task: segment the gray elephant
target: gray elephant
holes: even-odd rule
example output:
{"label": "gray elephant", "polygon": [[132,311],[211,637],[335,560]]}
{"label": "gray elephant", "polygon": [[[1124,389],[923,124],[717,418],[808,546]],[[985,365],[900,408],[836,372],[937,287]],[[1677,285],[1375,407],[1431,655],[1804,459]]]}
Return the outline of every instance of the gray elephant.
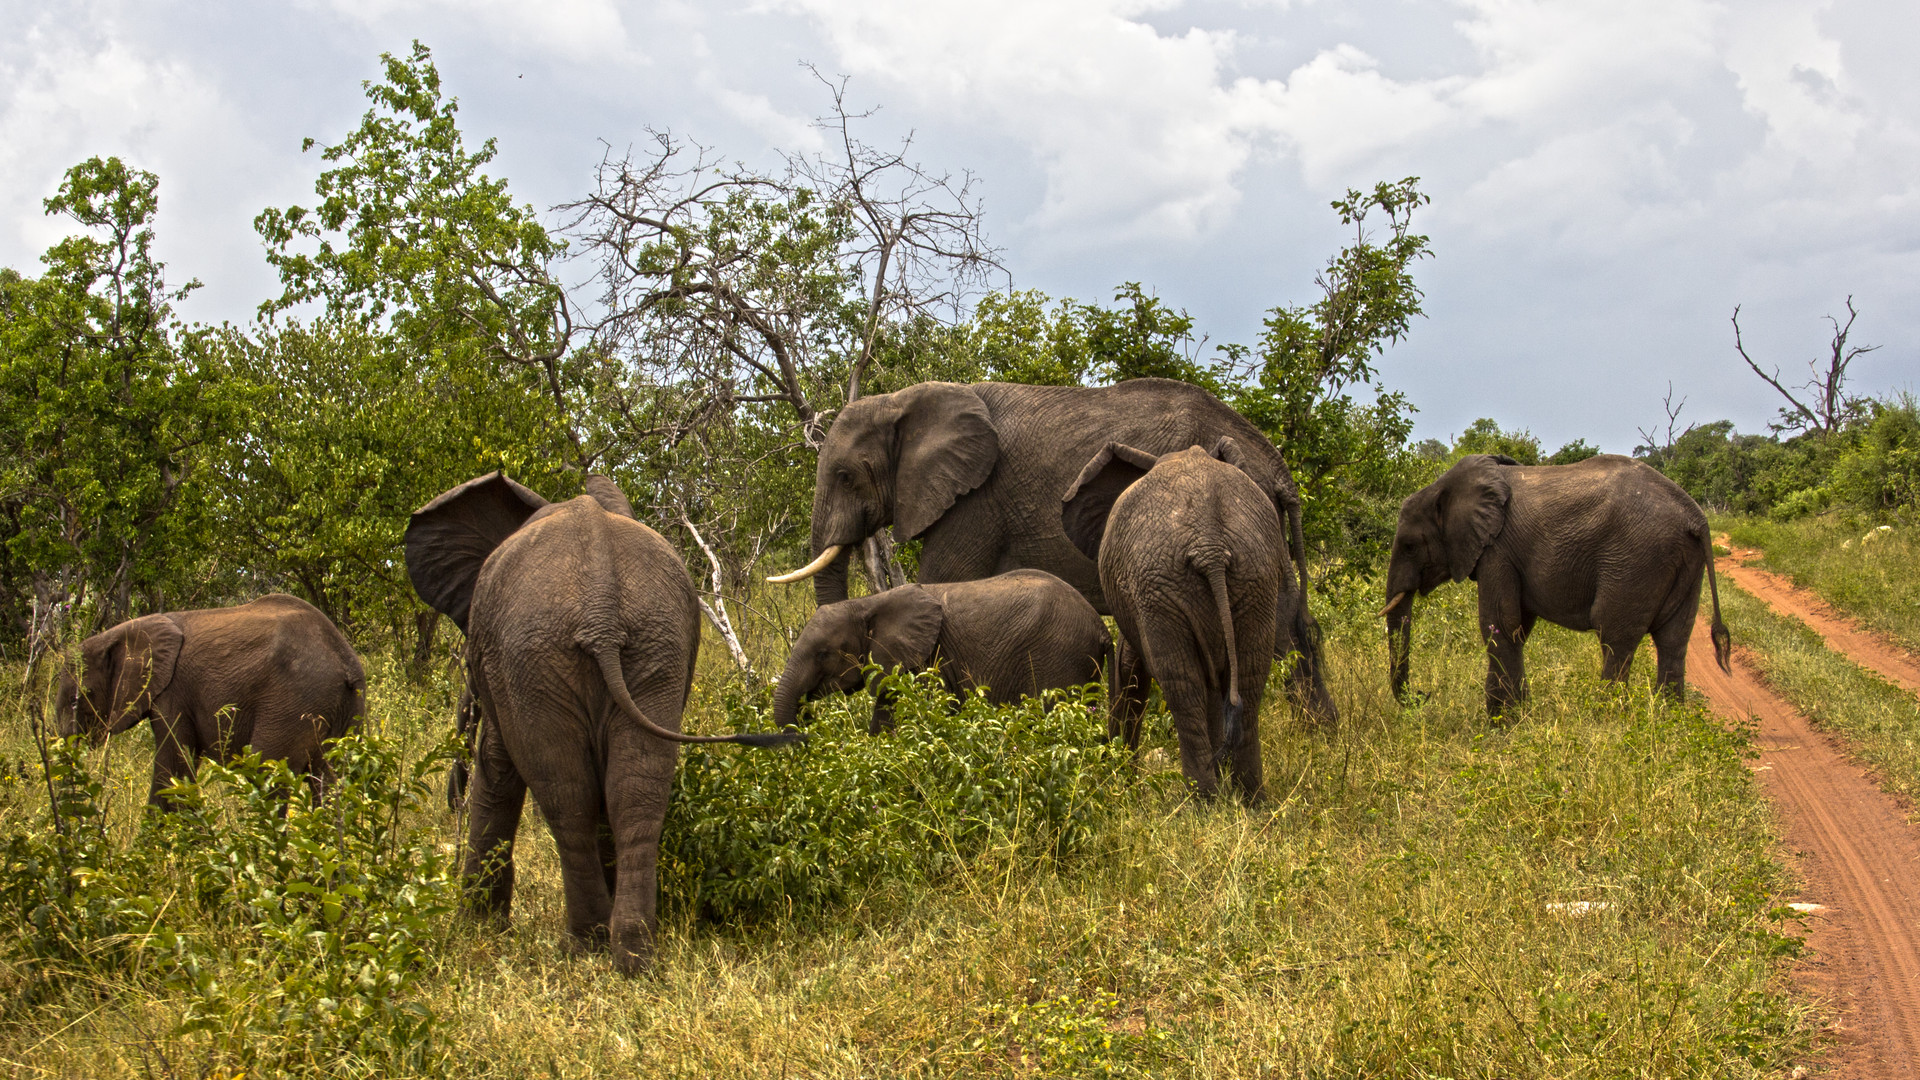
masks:
{"label": "gray elephant", "polygon": [[[838,415],[819,454],[812,518],[812,563],[776,582],[815,576],[816,600],[823,605],[845,599],[849,550],[889,524],[899,540],[921,540],[918,580],[923,584],[978,579],[1018,568],[1044,569],[1073,585],[1103,614],[1112,613],[1097,568],[1067,537],[1060,522],[1059,501],[1088,460],[1114,441],[1157,455],[1231,436],[1241,448],[1247,474],[1273,504],[1284,531],[1273,542],[1288,548],[1304,595],[1305,571],[1299,497],[1286,464],[1265,437],[1241,416],[1202,389],[1170,379],[1137,379],[1106,387],[926,383],[854,401]],[[1325,687],[1317,629],[1305,604],[1290,612],[1294,624],[1279,630],[1303,652],[1291,690],[1297,702],[1330,721],[1336,712]]]}
{"label": "gray elephant", "polygon": [[588,477],[586,494],[554,505],[496,472],[453,488],[413,513],[405,541],[409,574],[422,600],[453,619],[467,635],[466,657],[477,728],[472,772],[467,873],[480,887],[482,911],[504,921],[511,905],[514,842],[526,794],[530,788],[560,851],[569,932],[583,945],[610,940],[616,969],[631,973],[649,965],[655,943],[658,847],[678,753],[682,742],[776,745],[797,739],[792,735],[687,736],[679,731],[701,632],[694,589],[678,553],[656,533],[634,519],[625,496],[606,477]]}
{"label": "gray elephant", "polygon": [[1160,457],[1123,444],[1111,444],[1090,459],[1066,493],[1061,513],[1065,533],[1096,562],[1126,650],[1142,657],[1144,674],[1123,675],[1112,693],[1109,734],[1124,732],[1128,747],[1138,748],[1146,675],[1158,682],[1176,728],[1183,772],[1203,798],[1217,793],[1219,762],[1229,758],[1232,777],[1249,803],[1261,799],[1263,782],[1258,717],[1268,673],[1276,648],[1297,649],[1296,641],[1275,642],[1276,627],[1296,626],[1293,616],[1305,601],[1288,564],[1275,505],[1248,473],[1235,440],[1222,437],[1208,450],[1196,446]]}
{"label": "gray elephant", "polygon": [[[863,686],[867,661],[918,673],[937,663],[946,687],[957,695],[984,686],[990,702],[1011,703],[1026,695],[1098,681],[1113,644],[1105,625],[1090,603],[1063,580],[1039,570],[1018,570],[977,581],[905,586],[820,607],[798,636],[775,692],[773,719],[782,727],[794,724],[800,703],[833,692],[854,692]],[[893,728],[891,701],[877,692],[870,733]]]}
{"label": "gray elephant", "polygon": [[1486,708],[1494,716],[1526,697],[1522,648],[1538,617],[1575,631],[1598,631],[1605,679],[1624,680],[1640,640],[1650,633],[1657,652],[1657,686],[1676,698],[1683,693],[1687,650],[1698,606],[1702,569],[1712,590],[1713,614],[1710,632],[1719,666],[1729,670],[1730,637],[1720,614],[1708,522],[1691,496],[1656,470],[1631,458],[1606,454],[1561,466],[1522,466],[1504,455],[1469,455],[1402,503],[1388,568],[1386,605],[1392,689],[1404,701],[1409,673],[1413,600],[1450,581],[1475,580],[1478,586],[1480,632],[1487,646]]}
{"label": "gray elephant", "polygon": [[64,671],[56,698],[57,726],[63,735],[87,733],[99,741],[151,718],[156,747],[148,802],[164,806],[161,791],[176,780],[191,777],[201,756],[226,763],[247,746],[306,775],[318,793],[330,777],[323,744],[357,725],[364,712],[365,677],[361,663],[340,631],[322,612],[294,596],[273,593],[243,605],[151,615],[127,621],[82,642],[82,672]]}

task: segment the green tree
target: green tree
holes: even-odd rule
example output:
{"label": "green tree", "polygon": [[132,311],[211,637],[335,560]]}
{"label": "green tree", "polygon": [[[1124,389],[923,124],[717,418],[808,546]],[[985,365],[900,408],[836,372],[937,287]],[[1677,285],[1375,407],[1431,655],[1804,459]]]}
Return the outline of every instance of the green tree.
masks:
{"label": "green tree", "polygon": [[1508,456],[1523,465],[1537,465],[1542,463],[1539,440],[1526,430],[1505,431],[1492,418],[1480,418],[1468,425],[1454,442],[1449,454],[1449,462],[1471,454],[1496,454]]}
{"label": "green tree", "polygon": [[[431,642],[436,618],[413,598],[399,548],[410,511],[457,482],[498,467],[552,496],[570,497],[605,442],[593,424],[597,374],[591,358],[573,350],[574,314],[552,270],[565,245],[546,231],[532,207],[513,202],[505,182],[484,172],[497,151],[492,139],[469,151],[427,48],[416,42],[409,57],[383,56],[384,80],[362,84],[371,107],[341,142],[322,148],[316,206],[264,210],[254,221],[283,286],[251,333],[220,332],[210,345],[261,394],[248,441],[222,458],[224,535],[232,559],[313,602],[356,636],[404,630],[411,614],[419,656]],[[304,325],[287,314],[316,308],[319,315]]]}
{"label": "green tree", "polygon": [[173,306],[198,284],[171,288],[153,251],[158,177],[113,158],[95,157],[70,168],[45,212],[68,218],[82,230],[58,242],[41,257],[45,270],[37,280],[0,270],[0,511],[7,523],[0,581],[13,626],[30,603],[42,612],[75,611],[82,628],[127,618],[139,597],[154,609],[166,606],[171,588],[189,578],[208,542],[197,469],[207,449],[235,430],[238,403],[217,364],[209,364],[173,320]]}
{"label": "green tree", "polygon": [[[1428,470],[1407,448],[1414,408],[1404,395],[1381,385],[1375,364],[1387,346],[1404,338],[1421,309],[1422,293],[1412,277],[1413,263],[1432,255],[1427,236],[1412,231],[1412,214],[1430,201],[1411,176],[1396,183],[1379,182],[1370,193],[1352,189],[1331,204],[1343,224],[1354,228],[1354,241],[1332,257],[1314,280],[1320,297],[1308,304],[1272,309],[1256,348],[1223,347],[1231,367],[1250,369],[1250,376],[1223,396],[1269,436],[1288,461],[1301,491],[1309,543],[1363,571],[1381,557],[1391,539],[1399,499],[1423,482]],[[1369,216],[1385,217],[1385,235],[1377,237],[1366,227]],[[1355,388],[1371,389],[1371,402],[1355,399]]]}

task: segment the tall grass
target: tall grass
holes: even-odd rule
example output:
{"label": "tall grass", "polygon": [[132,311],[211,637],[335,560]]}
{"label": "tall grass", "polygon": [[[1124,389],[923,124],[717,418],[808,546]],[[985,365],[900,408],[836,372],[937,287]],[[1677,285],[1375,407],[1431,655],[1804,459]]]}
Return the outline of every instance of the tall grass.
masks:
{"label": "tall grass", "polygon": [[1866,624],[1920,650],[1920,543],[1911,524],[1901,524],[1879,533],[1877,522],[1840,513],[1783,522],[1752,518],[1718,519],[1715,526],[1726,530],[1736,545],[1759,549],[1765,554],[1759,566],[1786,575]]}
{"label": "tall grass", "polygon": [[[1384,635],[1361,589],[1334,596],[1324,616],[1341,731],[1317,736],[1276,704],[1261,718],[1270,805],[1196,805],[1185,798],[1164,713],[1153,718],[1139,762],[1108,770],[1094,754],[1066,814],[1006,813],[985,831],[914,808],[945,796],[888,780],[866,794],[921,830],[917,842],[963,857],[874,864],[813,904],[717,913],[693,902],[667,905],[655,972],[631,981],[566,947],[558,861],[535,813],[522,830],[514,926],[499,933],[447,916],[407,1000],[431,1018],[432,1054],[387,1065],[387,1076],[1063,1076],[1732,1077],[1781,1075],[1812,1027],[1786,990],[1768,812],[1743,764],[1748,745],[1694,706],[1671,706],[1651,694],[1649,661],[1625,690],[1600,684],[1594,640],[1544,627],[1529,646],[1533,701],[1497,729],[1481,713],[1483,664],[1469,589],[1444,589],[1416,620],[1415,686],[1426,699],[1403,710],[1386,693]],[[208,1037],[179,1027],[190,996],[128,969],[75,966],[35,1002],[0,1023],[0,1061],[27,1076],[198,1075]],[[815,737],[820,761],[902,761],[985,750],[1038,762],[1077,737],[1092,746],[1098,721],[1067,706],[1039,726],[977,713],[971,723],[1011,725],[988,741],[920,722],[874,740],[857,733],[858,697]],[[441,680],[412,687],[392,663],[371,669],[373,730],[407,761],[424,757],[446,726],[452,691]],[[144,842],[133,805],[145,785],[143,734],[93,754],[116,843],[129,851]],[[738,724],[751,697],[709,649],[688,727],[712,731]],[[0,788],[0,828],[22,833],[37,827],[31,783]],[[719,775],[685,786],[718,831],[736,814]],[[459,842],[458,818],[422,799],[408,813],[449,847]],[[5,705],[3,752],[32,779],[18,701]],[[909,841],[849,812],[843,827],[877,844]],[[942,776],[928,767],[895,764],[896,776]],[[1066,848],[1058,843],[1062,821],[1083,826]],[[791,839],[741,861],[781,854]]]}

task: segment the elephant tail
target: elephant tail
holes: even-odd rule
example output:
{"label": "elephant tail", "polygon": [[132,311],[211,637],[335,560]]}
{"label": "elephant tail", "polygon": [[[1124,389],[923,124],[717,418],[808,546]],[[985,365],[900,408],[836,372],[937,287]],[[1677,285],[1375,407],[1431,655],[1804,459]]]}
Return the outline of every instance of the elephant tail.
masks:
{"label": "elephant tail", "polygon": [[1221,623],[1229,662],[1229,671],[1226,701],[1223,711],[1222,744],[1215,749],[1213,761],[1216,767],[1240,741],[1243,710],[1238,683],[1239,676],[1236,637],[1226,582],[1225,566],[1216,564],[1204,569]]}
{"label": "elephant tail", "polygon": [[1730,633],[1722,618],[1718,596],[1714,553],[1710,532],[1707,538],[1707,574],[1713,611],[1710,627],[1710,638],[1713,644],[1716,662],[1725,673],[1732,675],[1730,663],[1731,647]]}
{"label": "elephant tail", "polygon": [[745,733],[723,736],[694,736],[664,728],[649,719],[633,700],[626,684],[618,646],[606,643],[589,643],[582,640],[581,645],[590,652],[598,664],[609,692],[618,708],[648,733],[667,741],[678,743],[731,743],[759,747],[777,747],[805,741],[807,735],[799,732]]}

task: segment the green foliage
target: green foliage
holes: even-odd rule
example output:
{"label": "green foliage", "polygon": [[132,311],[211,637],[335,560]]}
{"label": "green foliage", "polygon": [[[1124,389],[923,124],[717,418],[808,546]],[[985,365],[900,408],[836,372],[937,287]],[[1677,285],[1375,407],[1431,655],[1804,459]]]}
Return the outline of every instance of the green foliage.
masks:
{"label": "green foliage", "polygon": [[977,1040],[979,1051],[1001,1050],[1039,1075],[1108,1078],[1155,1075],[1154,1066],[1168,1064],[1174,1041],[1171,1031],[1142,1024],[1139,1034],[1118,1026],[1122,1006],[1116,994],[1102,991],[1085,998],[1069,995],[1010,1005],[996,1004],[985,1010],[985,1023],[996,1029],[993,1035]]}
{"label": "green foliage", "polygon": [[69,169],[57,193],[45,201],[46,212],[70,219],[83,230],[56,243],[41,257],[45,270],[39,280],[0,270],[0,521],[0,605],[8,633],[17,632],[26,597],[91,606],[99,622],[127,617],[137,592],[157,607],[166,593],[193,579],[191,554],[203,545],[207,528],[196,468],[206,448],[238,428],[241,414],[219,367],[177,340],[170,307],[198,284],[172,289],[153,251],[158,179],[115,158],[92,158]]}
{"label": "green foliage", "polygon": [[1453,443],[1447,459],[1453,461],[1470,454],[1503,454],[1524,465],[1542,464],[1538,439],[1525,430],[1506,432],[1492,418],[1481,418],[1470,424]]}
{"label": "green foliage", "polygon": [[[1353,572],[1365,573],[1382,558],[1390,543],[1399,501],[1425,481],[1427,471],[1407,449],[1414,408],[1404,395],[1379,384],[1375,362],[1388,345],[1404,337],[1421,311],[1422,294],[1412,276],[1412,264],[1432,254],[1426,236],[1412,232],[1412,214],[1430,201],[1412,176],[1396,183],[1379,182],[1371,193],[1353,189],[1331,204],[1342,224],[1354,227],[1354,242],[1333,256],[1314,280],[1321,297],[1310,304],[1273,309],[1267,316],[1263,335],[1253,352],[1227,346],[1229,365],[1251,364],[1251,381],[1231,388],[1224,398],[1270,437],[1288,462],[1303,497],[1305,524],[1310,544],[1344,559]],[[1387,235],[1379,242],[1366,228],[1367,217],[1377,211],[1386,218]],[[1357,401],[1351,390],[1359,386],[1373,390],[1371,402]]]}
{"label": "green foliage", "polygon": [[1706,508],[1743,515],[1768,515],[1784,522],[1838,508],[1898,519],[1909,517],[1920,502],[1920,402],[1905,393],[1881,400],[1856,402],[1851,421],[1833,433],[1806,433],[1788,438],[1736,434],[1729,420],[1694,426],[1667,447],[1639,447],[1635,453],[1673,479]]}
{"label": "green foliage", "polygon": [[174,813],[150,813],[143,829],[125,841],[106,828],[104,785],[91,774],[79,739],[49,743],[46,769],[16,769],[3,786],[15,806],[42,784],[54,794],[27,828],[8,832],[0,857],[0,918],[26,932],[0,937],[10,974],[28,1001],[73,978],[126,980],[181,1003],[170,1036],[202,1049],[211,1064],[274,1075],[323,1068],[334,1075],[384,1075],[395,1067],[423,1067],[436,1060],[433,1014],[415,999],[415,986],[441,941],[459,895],[451,854],[416,819],[429,802],[426,778],[446,762],[446,749],[403,763],[394,743],[357,731],[331,743],[327,753],[336,778],[320,804],[283,762],[248,753],[226,766],[203,764],[197,781],[173,785]]}
{"label": "green foliage", "polygon": [[[935,880],[990,848],[1010,847],[1024,856],[1055,859],[1073,855],[1089,842],[1120,794],[1114,779],[1121,752],[1102,741],[1098,689],[995,707],[976,693],[956,702],[933,671],[886,677],[894,698],[897,729],[886,738],[867,737],[865,718],[855,716],[866,695],[817,701],[807,744],[777,753],[745,753],[733,748],[689,748],[682,759],[662,843],[662,902],[721,922],[787,916],[818,918],[854,893]],[[765,707],[734,694],[725,704],[729,724],[765,726]]]}
{"label": "green foliage", "polygon": [[249,752],[226,766],[203,765],[198,781],[171,788],[177,811],[160,819],[155,837],[203,921],[194,931],[156,930],[156,944],[174,959],[166,980],[188,1001],[176,1034],[204,1036],[220,1056],[249,1072],[324,1069],[379,1076],[395,1066],[419,1067],[434,1060],[433,1015],[410,997],[459,899],[454,861],[431,830],[409,820],[432,802],[427,780],[451,757],[451,746],[404,763],[395,744],[362,730],[332,741],[326,754],[335,776],[322,803],[283,762]]}
{"label": "green foliage", "polygon": [[1572,464],[1595,456],[1600,453],[1598,448],[1589,444],[1582,438],[1566,444],[1549,456],[1544,463],[1554,465]]}

